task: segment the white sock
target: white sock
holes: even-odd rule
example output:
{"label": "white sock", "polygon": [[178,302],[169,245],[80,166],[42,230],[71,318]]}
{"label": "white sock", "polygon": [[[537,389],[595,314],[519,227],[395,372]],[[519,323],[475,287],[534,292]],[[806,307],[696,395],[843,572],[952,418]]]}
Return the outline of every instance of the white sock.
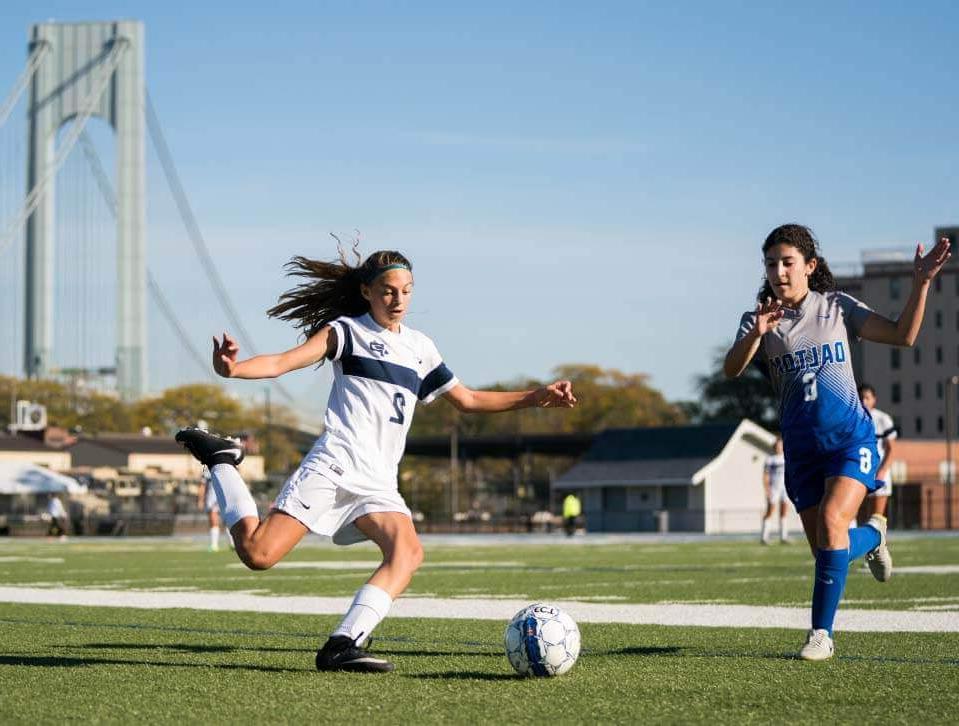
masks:
{"label": "white sock", "polygon": [[764,541],[769,539],[771,534],[772,526],[772,517],[763,519],[762,526],[762,532],[761,536]]}
{"label": "white sock", "polygon": [[219,527],[211,527],[209,531],[210,539],[210,546],[215,549],[218,548],[218,543],[219,539],[220,531]]}
{"label": "white sock", "polygon": [[211,478],[217,498],[222,519],[228,529],[245,517],[259,517],[258,510],[250,492],[236,468],[230,464],[221,463],[214,465],[211,469]]}
{"label": "white sock", "polygon": [[367,639],[373,630],[386,616],[392,604],[392,599],[387,592],[373,585],[367,584],[358,590],[350,607],[339,626],[333,631],[332,636],[346,636],[358,642]]}
{"label": "white sock", "polygon": [[780,517],[780,536],[781,540],[787,540],[789,533],[788,526],[786,517]]}

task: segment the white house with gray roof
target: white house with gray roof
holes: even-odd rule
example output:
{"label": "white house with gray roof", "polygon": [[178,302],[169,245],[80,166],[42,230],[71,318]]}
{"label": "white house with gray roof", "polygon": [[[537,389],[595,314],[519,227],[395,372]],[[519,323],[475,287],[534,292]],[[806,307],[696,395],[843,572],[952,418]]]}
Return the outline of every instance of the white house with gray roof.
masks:
{"label": "white house with gray roof", "polygon": [[[553,483],[553,488],[561,497],[570,491],[580,492],[588,530],[614,532],[667,530],[672,531],[710,533],[758,533],[765,503],[762,479],[764,462],[773,445],[774,435],[745,418],[738,424],[715,424],[669,427],[610,429],[600,433],[582,459]],[[801,530],[799,518],[790,506],[790,527]]]}

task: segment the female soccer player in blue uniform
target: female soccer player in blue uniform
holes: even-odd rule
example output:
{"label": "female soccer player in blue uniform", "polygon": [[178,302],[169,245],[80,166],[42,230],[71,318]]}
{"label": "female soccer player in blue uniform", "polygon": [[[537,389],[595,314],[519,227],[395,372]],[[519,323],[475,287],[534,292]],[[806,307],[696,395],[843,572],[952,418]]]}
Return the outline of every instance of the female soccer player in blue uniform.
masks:
{"label": "female soccer player in blue uniform", "polygon": [[235,442],[198,429],[182,429],[175,438],[210,469],[223,520],[230,530],[238,557],[253,570],[267,569],[283,558],[309,531],[329,536],[341,546],[371,539],[382,550],[383,562],[357,594],[343,620],[316,655],[318,670],[391,671],[394,665],[367,652],[362,645],[409,583],[424,556],[408,509],[398,490],[397,471],[416,402],[428,403],[441,396],[461,412],[496,412],[531,407],[573,407],[576,401],[569,381],[558,381],[537,390],[506,392],[474,391],[460,383],[443,361],[434,343],[425,335],[403,324],[413,290],[412,266],[405,256],[396,251],[379,251],[354,268],[341,253],[340,261],[331,263],[296,257],[287,268],[306,281],[284,294],[268,314],[294,323],[306,337],[302,344],[283,353],[238,360],[238,346],[231,337],[214,338],[213,365],[220,376],[250,379],[271,378],[328,360],[333,361],[333,384],[324,420],[324,432],[284,486],[265,519],[260,521],[255,503],[236,468],[244,454]]}
{"label": "female soccer player in blue uniform", "polygon": [[834,653],[832,634],[834,617],[843,592],[849,563],[865,554],[874,576],[883,582],[891,575],[892,563],[886,544],[886,518],[875,514],[866,526],[847,529],[866,495],[877,488],[875,476],[879,463],[873,423],[858,397],[849,354],[850,336],[903,347],[913,345],[920,329],[930,283],[950,256],[948,241],[943,239],[925,256],[922,244],[917,247],[914,263],[913,287],[898,321],[889,320],[848,295],[834,290],[834,280],[809,228],[791,223],[774,229],[763,243],[766,277],[755,310],[743,314],[737,338],[725,357],[724,370],[728,377],[739,376],[753,360],[767,372],[780,400],[779,410],[785,451],[787,493],[801,517],[806,535],[815,556],[815,579],[812,601],[812,626],[799,656],[807,660],[825,660]]}

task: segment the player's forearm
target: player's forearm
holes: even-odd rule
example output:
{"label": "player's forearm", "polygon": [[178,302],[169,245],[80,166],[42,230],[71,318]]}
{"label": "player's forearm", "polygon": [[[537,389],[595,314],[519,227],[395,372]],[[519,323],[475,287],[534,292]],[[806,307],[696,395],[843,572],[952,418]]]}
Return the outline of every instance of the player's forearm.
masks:
{"label": "player's forearm", "polygon": [[900,345],[912,346],[918,336],[923,319],[930,282],[915,280],[905,306],[896,324],[897,335]]}
{"label": "player's forearm", "polygon": [[283,354],[269,354],[267,355],[259,355],[239,362],[232,368],[229,378],[254,379],[274,378],[285,372],[281,363]]}
{"label": "player's forearm", "polygon": [[735,378],[742,374],[753,358],[759,347],[761,337],[754,327],[748,334],[736,341],[727,353],[723,368],[725,375],[729,378]]}
{"label": "player's forearm", "polygon": [[489,413],[502,412],[536,406],[536,391],[509,392],[489,391],[473,391],[470,399],[461,410],[467,413]]}

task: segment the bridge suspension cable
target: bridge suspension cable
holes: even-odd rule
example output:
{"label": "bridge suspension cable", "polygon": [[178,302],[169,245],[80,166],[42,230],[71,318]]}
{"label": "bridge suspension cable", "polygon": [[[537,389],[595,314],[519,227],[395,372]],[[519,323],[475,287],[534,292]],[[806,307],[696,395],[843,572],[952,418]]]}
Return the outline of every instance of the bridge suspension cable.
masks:
{"label": "bridge suspension cable", "polygon": [[26,66],[14,85],[9,95],[0,106],[0,128],[4,125],[7,119],[38,68],[51,47],[47,41],[41,41],[33,50],[28,58]]}
{"label": "bridge suspension cable", "polygon": [[52,163],[28,194],[20,213],[7,227],[0,239],[0,254],[18,232],[40,203],[42,195],[69,155],[88,121],[95,111],[96,106],[112,79],[113,74],[129,44],[126,39],[120,38],[111,49],[100,68],[101,76],[79,105],[80,110],[66,136],[63,140]]}
{"label": "bridge suspension cable", "polygon": [[[220,277],[179,178],[171,153],[167,145],[149,93],[146,93],[146,109],[147,127],[163,169],[169,187],[185,227],[203,268],[217,298],[242,344],[253,355],[257,355],[257,349],[233,305],[228,292]],[[284,399],[295,406],[296,400],[285,388],[282,384],[274,380],[272,384]]]}
{"label": "bridge suspension cable", "polygon": [[[219,382],[211,369],[210,361],[202,356],[192,343],[149,268],[147,274],[148,289],[158,308],[193,361],[214,384]],[[80,146],[87,161],[102,196],[112,216],[116,217],[117,209],[116,196],[94,144],[85,130],[79,137]]]}

